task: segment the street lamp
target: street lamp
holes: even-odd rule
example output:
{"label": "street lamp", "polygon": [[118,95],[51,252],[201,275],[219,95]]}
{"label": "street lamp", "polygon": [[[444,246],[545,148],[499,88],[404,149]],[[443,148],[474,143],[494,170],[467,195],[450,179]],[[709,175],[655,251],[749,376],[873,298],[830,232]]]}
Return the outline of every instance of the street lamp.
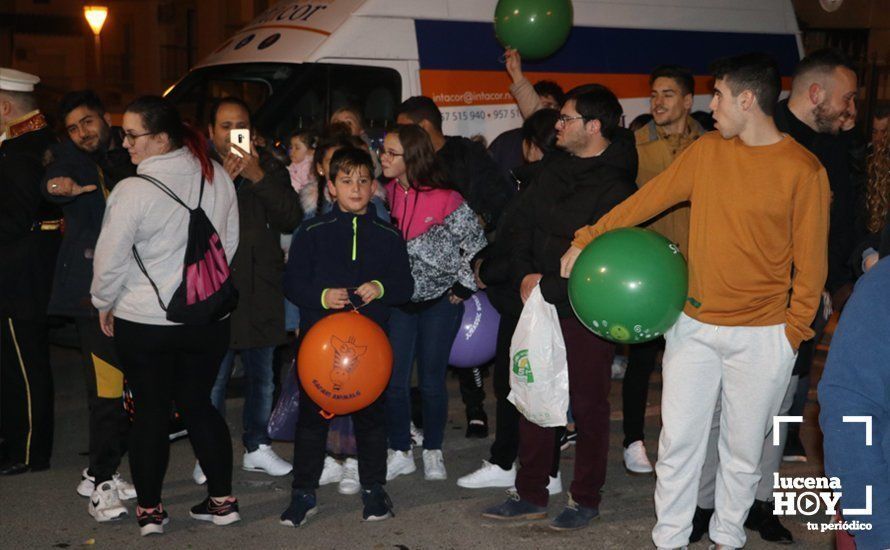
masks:
{"label": "street lamp", "polygon": [[92,5],[85,5],[83,9],[85,17],[94,34],[95,53],[95,57],[97,76],[101,77],[101,43],[100,34],[108,14],[108,9],[106,6]]}

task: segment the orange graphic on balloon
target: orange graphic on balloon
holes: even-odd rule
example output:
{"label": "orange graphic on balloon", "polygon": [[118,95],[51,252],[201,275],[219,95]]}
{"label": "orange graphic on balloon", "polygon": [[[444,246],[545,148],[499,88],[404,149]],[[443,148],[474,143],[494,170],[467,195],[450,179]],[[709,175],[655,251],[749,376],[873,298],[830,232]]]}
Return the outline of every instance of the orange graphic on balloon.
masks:
{"label": "orange graphic on balloon", "polygon": [[356,312],[344,312],[331,315],[318,322],[306,333],[300,346],[297,359],[299,379],[305,392],[322,410],[322,415],[326,417],[349,414],[370,405],[383,393],[390,379],[392,367],[392,350],[385,331],[373,321]]}

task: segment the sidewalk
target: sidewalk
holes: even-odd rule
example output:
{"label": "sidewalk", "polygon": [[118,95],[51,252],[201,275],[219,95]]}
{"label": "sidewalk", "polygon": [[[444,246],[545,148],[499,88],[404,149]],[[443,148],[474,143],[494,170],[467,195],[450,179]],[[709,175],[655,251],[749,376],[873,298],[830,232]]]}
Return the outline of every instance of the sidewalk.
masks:
{"label": "sidewalk", "polygon": [[[301,529],[288,529],[278,524],[278,517],[289,501],[290,477],[276,478],[242,471],[240,436],[241,398],[228,401],[228,417],[235,449],[234,493],[240,499],[242,523],[221,528],[188,518],[188,509],[207,494],[190,480],[195,458],[186,439],[173,444],[163,497],[171,519],[164,536],[139,538],[133,502],[127,503],[132,516],[116,523],[98,525],[87,513],[87,500],[76,495],[75,487],[88,459],[80,454],[87,450],[87,411],[79,358],[73,350],[54,347],[52,351],[57,395],[55,448],[51,471],[0,479],[0,548],[269,548],[374,549],[503,548],[512,550],[548,548],[653,549],[649,533],[654,524],[654,478],[627,477],[621,463],[621,381],[613,382],[611,395],[612,411],[610,460],[600,519],[589,529],[571,533],[553,533],[544,521],[506,524],[480,518],[482,509],[507,497],[502,489],[469,490],[456,487],[457,478],[477,468],[488,455],[490,441],[464,439],[464,416],[456,381],[449,376],[450,409],[444,449],[449,478],[444,482],[423,481],[420,451],[416,451],[419,472],[387,483],[397,517],[379,523],[362,523],[360,497],[339,495],[334,484],[318,491],[319,513]],[[784,464],[781,475],[799,476],[821,475],[821,441],[817,441],[817,410],[812,389],[802,434],[811,459],[807,464]],[[832,537],[805,530],[806,516],[782,519],[795,536],[796,548],[833,549]],[[654,461],[659,423],[657,416],[647,417],[647,446]],[[562,457],[563,485],[568,488],[572,479],[573,449],[569,449]],[[657,412],[660,401],[660,378],[657,374],[652,381],[649,412]],[[757,534],[748,530],[748,549],[773,549],[777,546],[762,542]],[[568,498],[566,492],[551,499],[550,516],[557,515]],[[291,444],[275,443],[276,452],[287,459],[292,456]],[[490,377],[486,380],[488,416],[494,419]],[[824,354],[819,355],[814,375],[821,373]],[[131,480],[126,459],[120,473]],[[709,547],[705,540],[689,548],[697,550]]]}

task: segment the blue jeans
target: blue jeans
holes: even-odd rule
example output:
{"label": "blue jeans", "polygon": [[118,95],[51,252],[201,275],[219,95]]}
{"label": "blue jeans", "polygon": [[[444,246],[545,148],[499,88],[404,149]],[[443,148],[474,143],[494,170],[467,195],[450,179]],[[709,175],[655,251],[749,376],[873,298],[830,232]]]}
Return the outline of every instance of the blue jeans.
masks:
{"label": "blue jeans", "polygon": [[270,444],[270,439],[267,430],[273,404],[274,379],[273,358],[274,347],[260,347],[239,350],[229,350],[222,361],[217,377],[211,392],[211,402],[225,419],[225,404],[226,388],[231,374],[236,351],[240,354],[244,369],[246,385],[243,413],[243,423],[244,433],[242,439],[244,445],[248,452],[253,452],[262,444]]}
{"label": "blue jeans", "polygon": [[421,392],[424,434],[424,449],[441,449],[447,416],[446,370],[453,341],[460,325],[462,306],[450,304],[446,296],[425,308],[410,312],[394,307],[388,323],[390,341],[393,349],[394,360],[392,376],[386,394],[386,416],[390,449],[408,451],[411,444],[410,428],[411,416],[410,390],[412,367],[417,358],[419,386]]}

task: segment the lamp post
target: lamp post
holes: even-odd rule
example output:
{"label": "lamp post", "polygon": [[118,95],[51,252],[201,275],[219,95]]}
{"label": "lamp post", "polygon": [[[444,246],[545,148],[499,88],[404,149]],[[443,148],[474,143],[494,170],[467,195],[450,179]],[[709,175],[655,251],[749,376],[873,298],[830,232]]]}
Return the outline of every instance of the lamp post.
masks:
{"label": "lamp post", "polygon": [[85,17],[94,35],[95,53],[95,59],[97,75],[100,79],[102,74],[101,65],[101,41],[100,34],[108,14],[108,9],[106,6],[92,5],[85,5],[83,9]]}

